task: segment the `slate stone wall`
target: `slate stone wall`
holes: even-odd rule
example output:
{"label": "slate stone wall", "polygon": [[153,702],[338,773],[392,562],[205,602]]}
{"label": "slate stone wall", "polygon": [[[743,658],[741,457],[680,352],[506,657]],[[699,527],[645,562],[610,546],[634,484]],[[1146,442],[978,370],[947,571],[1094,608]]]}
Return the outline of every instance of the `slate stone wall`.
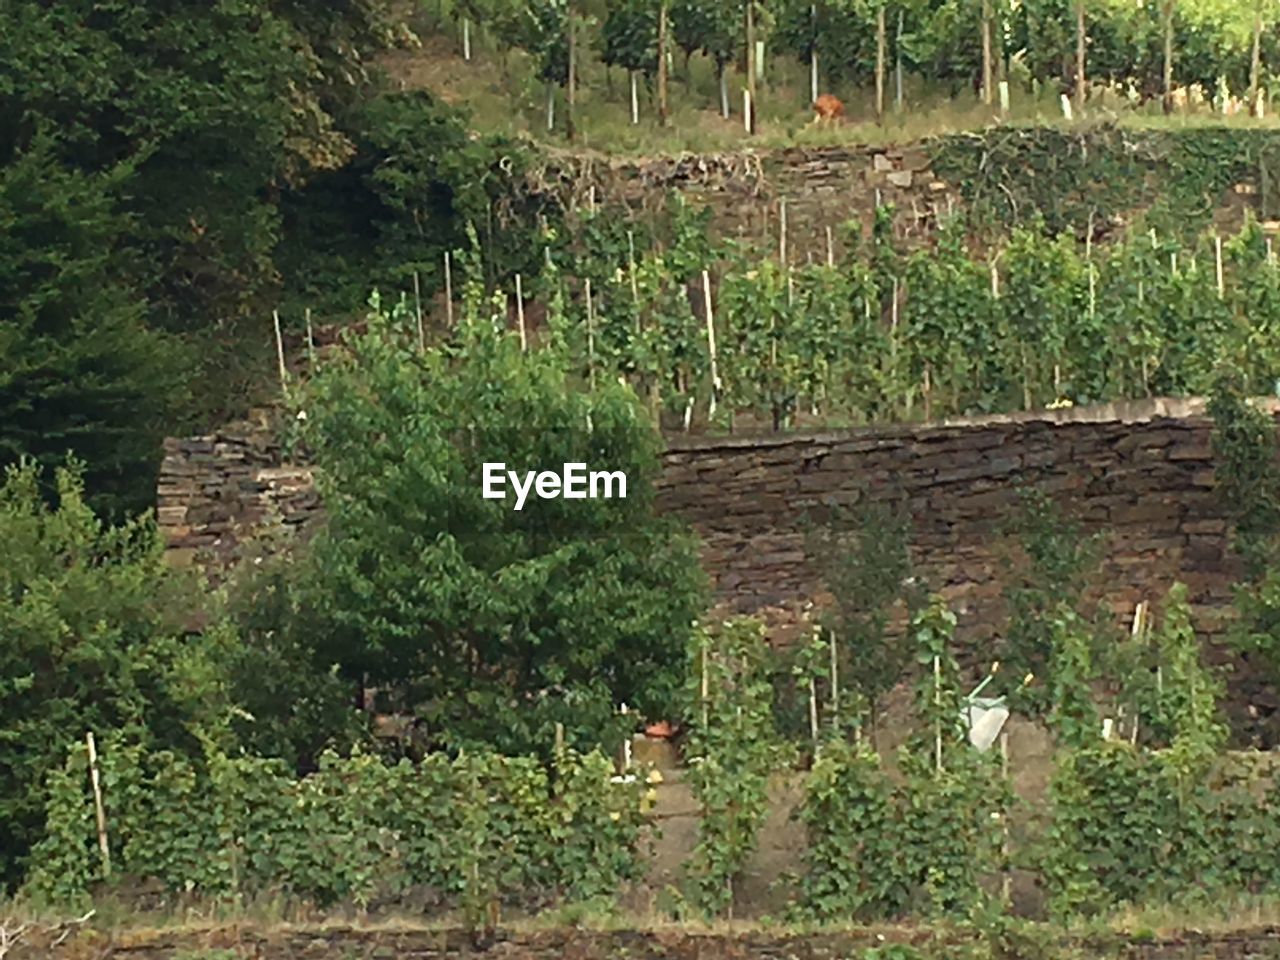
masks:
{"label": "slate stone wall", "polygon": [[[670,438],[659,493],[659,508],[688,520],[705,541],[704,560],[723,610],[764,615],[782,636],[797,620],[801,606],[820,590],[806,559],[804,524],[833,504],[851,503],[862,497],[900,499],[913,513],[912,550],[921,574],[957,608],[961,637],[980,645],[1000,628],[1001,557],[1009,547],[999,530],[1016,505],[1018,485],[1033,485],[1053,495],[1090,530],[1105,534],[1102,597],[1125,623],[1140,600],[1157,601],[1176,579],[1188,585],[1198,628],[1211,639],[1220,634],[1237,570],[1229,555],[1227,525],[1213,495],[1212,426],[1201,401],[1157,401],[922,425],[780,435]],[[293,527],[302,526],[321,509],[310,468],[284,463],[279,449],[262,420],[202,437],[168,440],[159,486],[159,520],[175,562],[191,563],[202,556],[222,563],[270,517]]]}

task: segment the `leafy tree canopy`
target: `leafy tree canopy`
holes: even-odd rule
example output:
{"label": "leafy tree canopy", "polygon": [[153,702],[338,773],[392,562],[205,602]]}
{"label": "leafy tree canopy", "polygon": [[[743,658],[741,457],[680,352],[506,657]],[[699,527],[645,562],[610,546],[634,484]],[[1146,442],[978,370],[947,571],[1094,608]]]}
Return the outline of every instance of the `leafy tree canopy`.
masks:
{"label": "leafy tree canopy", "polygon": [[[325,366],[306,387],[300,436],[319,467],[328,523],[313,545],[310,608],[317,617],[313,646],[319,661],[340,663],[349,676],[397,687],[449,745],[488,741],[505,750],[546,749],[555,721],[564,723],[569,739],[596,743],[620,701],[650,716],[671,715],[680,680],[684,646],[703,594],[694,544],[653,511],[653,483],[660,441],[631,390],[616,383],[579,393],[564,379],[557,349],[524,352],[514,336],[498,331],[505,316],[481,317],[475,287],[457,343],[420,352],[405,309],[371,315],[368,334],[350,339],[348,355]],[[482,499],[482,463],[503,462],[509,471],[556,470],[565,462],[627,474],[626,499],[530,500],[517,512],[512,501]]]}
{"label": "leafy tree canopy", "polygon": [[129,221],[120,210],[119,197],[132,172],[126,163],[104,173],[69,170],[55,161],[56,144],[43,137],[0,169],[0,464],[31,455],[50,468],[72,451],[90,465],[86,474],[98,504],[113,511],[142,508],[152,497],[164,417],[184,401],[183,376],[188,358],[174,338],[145,326],[143,303],[119,273],[130,257],[121,242]]}
{"label": "leafy tree canopy", "polygon": [[148,520],[110,526],[95,517],[85,502],[80,468],[59,469],[56,479],[57,507],[48,507],[39,494],[40,471],[29,463],[7,469],[0,493],[0,655],[0,885],[16,879],[44,821],[46,774],[65,763],[67,745],[83,739],[86,731],[124,730],[153,746],[196,750],[200,735],[213,735],[225,720],[226,694],[213,651],[225,639],[217,628],[201,639],[184,639],[181,617],[192,608],[192,585],[165,563],[160,536]]}

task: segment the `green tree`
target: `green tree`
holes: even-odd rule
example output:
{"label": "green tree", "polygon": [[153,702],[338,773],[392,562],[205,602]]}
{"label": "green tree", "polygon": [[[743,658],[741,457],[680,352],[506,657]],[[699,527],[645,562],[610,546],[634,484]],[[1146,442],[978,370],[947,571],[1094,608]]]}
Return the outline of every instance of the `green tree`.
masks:
{"label": "green tree", "polygon": [[671,10],[673,36],[677,45],[686,52],[686,57],[699,50],[711,59],[715,65],[718,86],[720,93],[722,115],[729,116],[726,68],[737,58],[743,39],[743,17],[740,5],[709,0],[674,0]]}
{"label": "green tree", "polygon": [[216,629],[203,638],[184,639],[184,618],[198,592],[164,561],[162,540],[149,520],[134,520],[114,527],[104,523],[86,506],[81,475],[76,467],[57,471],[57,507],[45,505],[39,493],[39,471],[32,463],[8,468],[0,494],[0,610],[0,883],[12,883],[22,872],[29,849],[42,835],[48,774],[65,763],[68,747],[84,738],[86,731],[126,730],[141,742],[197,753],[200,737],[224,733],[229,701],[215,652],[226,636]]}
{"label": "green tree", "polygon": [[468,129],[465,114],[445,104],[426,90],[382,92],[342,118],[342,129],[355,146],[355,156],[339,169],[318,172],[303,185],[282,193],[283,237],[275,258],[285,277],[286,310],[281,308],[282,319],[300,316],[305,306],[319,314],[357,315],[372,283],[382,288],[411,289],[416,272],[423,297],[445,288],[443,254],[465,246],[468,223],[482,231],[487,282],[509,286],[510,275],[536,276],[544,253],[535,236],[539,214],[549,212],[544,199],[525,191],[523,176],[532,156],[525,146],[504,138],[474,136]]}
{"label": "green tree", "polygon": [[140,510],[151,501],[165,422],[183,408],[185,368],[189,358],[174,338],[146,327],[142,300],[121,277],[131,259],[123,241],[128,222],[120,209],[120,196],[133,172],[127,164],[99,174],[68,170],[57,161],[54,141],[43,137],[0,169],[0,465],[29,455],[48,467],[63,462],[69,450],[88,465],[86,476],[96,505],[113,512]]}
{"label": "green tree", "polygon": [[[215,419],[237,412],[258,383],[268,341],[262,335],[260,298],[278,283],[273,253],[280,231],[278,205],[281,189],[304,182],[314,171],[335,168],[350,159],[353,144],[335,125],[335,115],[353,103],[370,78],[371,53],[390,40],[386,0],[363,0],[321,5],[275,0],[110,4],[79,0],[53,4],[32,0],[0,5],[0,59],[6,67],[0,90],[0,170],[11,185],[29,183],[34,156],[44,185],[25,201],[37,206],[42,195],[59,210],[58,192],[79,178],[117,178],[111,191],[116,217],[92,219],[95,241],[80,248],[75,259],[110,253],[103,270],[114,288],[129,292],[148,328],[180,334],[200,347],[184,375],[199,386],[200,410]],[[23,271],[34,261],[65,269],[65,238],[4,211],[1,228],[18,248],[17,263],[0,264],[0,272]],[[42,433],[66,433],[85,418],[104,419],[130,407],[110,390],[99,402],[86,394],[84,404],[48,404],[44,424],[32,413],[20,412],[20,427]],[[104,470],[119,470],[113,461],[134,458],[132,435],[121,452],[108,450]],[[127,339],[109,317],[102,332],[109,343]],[[142,499],[150,481],[130,491],[132,500]],[[91,451],[90,472],[99,473],[99,451]],[[68,220],[78,228],[83,219],[78,210]],[[154,386],[156,397],[170,396],[162,385]],[[100,306],[82,299],[85,311]]]}
{"label": "green tree", "polygon": [[[314,544],[309,607],[318,615],[312,645],[321,663],[339,663],[347,677],[395,686],[448,745],[486,741],[505,750],[546,749],[552,741],[554,723],[563,722],[571,742],[600,742],[620,701],[648,716],[671,716],[681,678],[684,645],[701,600],[701,578],[693,543],[652,511],[659,439],[631,391],[613,381],[593,392],[577,392],[562,374],[559,350],[523,352],[518,339],[504,331],[505,312],[484,316],[481,291],[473,279],[456,343],[419,353],[406,310],[371,314],[368,334],[350,339],[347,354],[324,367],[300,399],[305,415],[301,437],[318,464],[328,520]],[[516,511],[513,501],[482,498],[484,463],[502,463],[521,474],[573,463],[626,474],[626,499],[532,499]]]}
{"label": "green tree", "polygon": [[[1066,724],[1079,727],[1085,708],[1074,702],[1065,703],[1064,687],[1085,681],[1091,660],[1086,649],[1096,640],[1096,606],[1085,601],[1085,591],[1095,577],[1098,563],[1098,538],[1085,536],[1078,522],[1065,518],[1057,504],[1041,491],[1030,488],[1020,492],[1020,507],[1007,524],[1006,532],[1016,538],[1019,556],[1005,558],[1005,596],[1009,617],[1000,649],[1001,673],[1012,708],[1040,718],[1055,709],[1067,712]],[[1035,682],[1023,684],[1029,674]]]}
{"label": "green tree", "polygon": [[222,595],[223,604],[215,616],[225,635],[219,654],[220,667],[234,705],[228,723],[236,745],[252,755],[282,760],[296,772],[314,771],[326,748],[345,753],[358,744],[368,744],[370,715],[358,707],[351,682],[341,676],[337,665],[314,660],[308,640],[312,622],[305,605],[306,593],[299,587],[308,573],[305,546],[266,533],[232,571]]}
{"label": "green tree", "polygon": [[858,710],[868,709],[874,728],[879,698],[897,685],[911,661],[911,648],[886,632],[895,606],[903,602],[909,611],[923,599],[911,578],[912,562],[909,549],[910,517],[890,504],[870,500],[856,508],[837,510],[826,526],[817,528],[810,536],[810,553],[815,556],[825,586],[835,599],[833,609],[825,618],[825,626],[837,636],[844,663],[839,673],[848,679],[841,684],[857,692]]}

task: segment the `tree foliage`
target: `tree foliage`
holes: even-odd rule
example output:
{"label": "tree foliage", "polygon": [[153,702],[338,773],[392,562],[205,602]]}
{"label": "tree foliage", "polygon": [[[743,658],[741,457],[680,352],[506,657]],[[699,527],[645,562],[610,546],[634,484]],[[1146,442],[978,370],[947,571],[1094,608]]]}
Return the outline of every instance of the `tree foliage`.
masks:
{"label": "tree foliage", "polygon": [[[313,544],[310,603],[318,618],[311,643],[320,662],[341,664],[345,676],[395,685],[448,745],[487,742],[506,750],[546,749],[555,721],[564,723],[571,741],[597,742],[620,702],[653,717],[670,713],[679,684],[685,637],[699,606],[702,585],[693,544],[668,522],[655,517],[652,502],[658,439],[629,390],[610,380],[592,392],[570,389],[555,350],[522,352],[518,338],[499,328],[505,317],[480,312],[482,294],[472,285],[468,312],[455,343],[418,352],[404,309],[371,314],[368,333],[350,339],[347,353],[324,366],[299,400],[306,417],[300,435],[319,469],[328,522]],[[503,463],[516,472],[558,470],[565,462],[626,474],[626,499],[533,500],[514,511],[513,500],[482,500],[482,464]]]}
{"label": "tree foliage", "polygon": [[191,358],[174,338],[147,326],[142,298],[122,276],[132,257],[122,238],[130,223],[121,206],[133,169],[126,163],[98,173],[63,168],[55,158],[58,148],[53,138],[41,137],[0,168],[0,464],[31,456],[51,471],[70,451],[86,464],[85,477],[94,504],[115,512],[141,509],[149,502],[165,424],[184,406],[184,368]]}
{"label": "tree foliage", "polygon": [[0,493],[0,539],[6,546],[0,561],[0,786],[0,882],[15,881],[43,828],[48,774],[63,764],[68,743],[82,742],[86,731],[128,730],[140,742],[183,750],[197,750],[200,736],[213,737],[225,729],[231,700],[219,660],[225,634],[216,628],[203,638],[185,638],[182,617],[191,612],[192,585],[165,563],[162,543],[151,521],[139,520],[111,526],[96,518],[85,502],[81,471],[74,466],[56,472],[56,506],[47,506],[40,497],[38,468],[29,464],[8,468]]}

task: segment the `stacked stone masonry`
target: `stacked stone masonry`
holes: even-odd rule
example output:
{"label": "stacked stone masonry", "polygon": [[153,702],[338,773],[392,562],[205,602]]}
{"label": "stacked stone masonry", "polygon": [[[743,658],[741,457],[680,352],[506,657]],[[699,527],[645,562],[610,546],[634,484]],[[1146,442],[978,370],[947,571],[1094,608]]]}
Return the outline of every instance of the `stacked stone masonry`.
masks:
{"label": "stacked stone masonry", "polygon": [[[704,559],[722,611],[763,614],[783,640],[797,622],[802,604],[819,596],[819,586],[805,558],[805,519],[863,496],[901,500],[914,519],[911,548],[920,572],[958,610],[960,637],[979,647],[999,629],[1002,558],[1008,547],[999,530],[1016,505],[1019,485],[1034,486],[1052,495],[1089,530],[1104,533],[1102,596],[1123,623],[1140,600],[1158,601],[1175,580],[1188,584],[1198,629],[1211,640],[1221,634],[1238,570],[1229,554],[1227,525],[1215,497],[1210,422],[1202,401],[1158,401],[911,426],[877,427],[820,433],[671,438],[667,446],[658,499],[661,510],[686,520],[704,540]],[[216,571],[271,520],[297,529],[321,511],[310,468],[286,463],[265,422],[228,428],[211,436],[167,440],[159,487],[159,521],[175,563],[208,562]]]}
{"label": "stacked stone masonry", "polygon": [[895,233],[903,241],[922,241],[933,235],[941,218],[959,203],[959,193],[932,173],[927,143],[899,147],[833,146],[617,161],[612,165],[578,159],[559,172],[561,199],[569,206],[584,210],[595,201],[620,202],[642,215],[665,209],[670,190],[710,209],[715,235],[777,244],[785,204],[791,262],[825,261],[830,240],[831,252],[839,256],[843,250],[842,226],[852,219],[868,231],[878,204],[893,205]]}

